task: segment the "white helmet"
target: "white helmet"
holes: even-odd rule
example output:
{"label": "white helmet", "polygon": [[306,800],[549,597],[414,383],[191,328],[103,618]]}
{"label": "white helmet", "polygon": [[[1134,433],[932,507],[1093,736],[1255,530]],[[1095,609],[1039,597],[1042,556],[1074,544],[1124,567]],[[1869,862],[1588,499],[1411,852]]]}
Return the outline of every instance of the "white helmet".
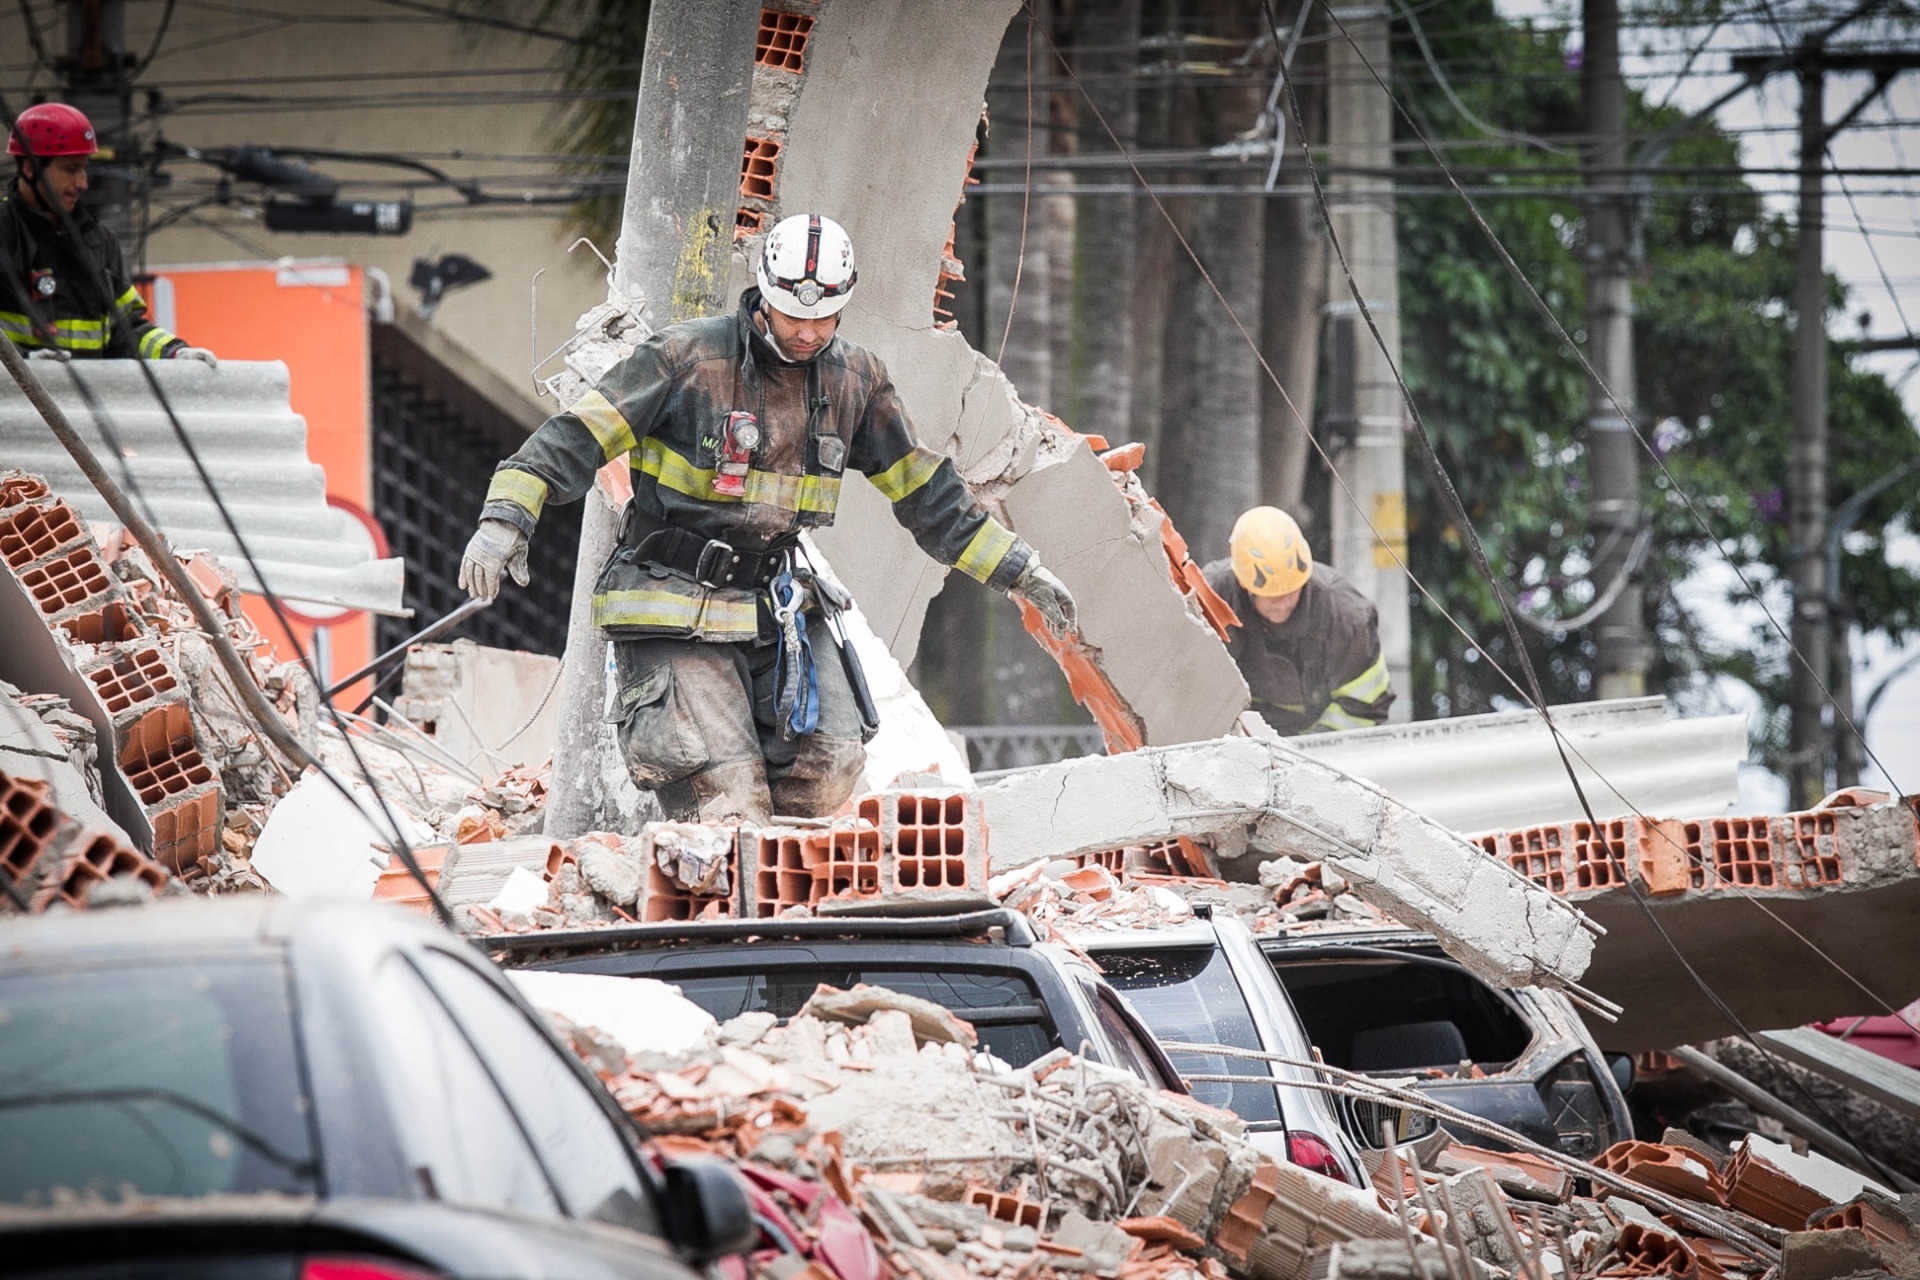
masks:
{"label": "white helmet", "polygon": [[763,299],[778,311],[795,318],[810,319],[832,316],[845,307],[857,278],[850,237],[838,223],[820,214],[800,214],[783,219],[767,235],[756,276]]}

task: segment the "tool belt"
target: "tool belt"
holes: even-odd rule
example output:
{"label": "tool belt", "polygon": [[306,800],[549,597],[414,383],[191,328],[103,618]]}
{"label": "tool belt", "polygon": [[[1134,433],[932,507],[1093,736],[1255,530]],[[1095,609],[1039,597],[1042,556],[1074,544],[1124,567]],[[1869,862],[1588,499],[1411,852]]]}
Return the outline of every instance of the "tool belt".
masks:
{"label": "tool belt", "polygon": [[668,527],[645,534],[633,549],[632,561],[644,566],[657,566],[685,576],[703,587],[758,590],[766,588],[787,565],[795,540],[784,540],[760,552],[744,551],[718,539],[705,539],[686,530]]}

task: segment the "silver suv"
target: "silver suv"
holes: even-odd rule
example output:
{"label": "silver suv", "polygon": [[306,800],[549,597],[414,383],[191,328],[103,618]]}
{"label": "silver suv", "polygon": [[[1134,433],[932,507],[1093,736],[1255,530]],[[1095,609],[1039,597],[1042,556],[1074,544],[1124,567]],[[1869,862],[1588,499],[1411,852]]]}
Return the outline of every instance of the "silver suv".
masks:
{"label": "silver suv", "polygon": [[[1303,1025],[1250,930],[1238,919],[1196,903],[1193,924],[1072,934],[1069,940],[1095,958],[1109,984],[1120,991],[1160,1041],[1221,1045],[1307,1061],[1315,1056]],[[1358,1152],[1342,1125],[1339,1110],[1327,1094],[1300,1086],[1306,1071],[1253,1059],[1170,1050],[1168,1055],[1183,1076],[1217,1075],[1272,1076],[1273,1085],[1188,1080],[1194,1098],[1232,1112],[1246,1123],[1249,1140],[1269,1155],[1364,1188],[1368,1183]]]}

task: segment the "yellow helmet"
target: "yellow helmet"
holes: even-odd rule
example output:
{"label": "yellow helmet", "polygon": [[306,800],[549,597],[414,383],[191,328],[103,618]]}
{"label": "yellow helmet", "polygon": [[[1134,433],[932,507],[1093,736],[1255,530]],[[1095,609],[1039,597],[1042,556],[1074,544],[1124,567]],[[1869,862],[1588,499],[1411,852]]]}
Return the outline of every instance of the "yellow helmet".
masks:
{"label": "yellow helmet", "polygon": [[1284,596],[1304,586],[1311,577],[1313,561],[1310,548],[1294,518],[1273,506],[1260,506],[1244,512],[1235,523],[1230,539],[1230,558],[1236,578],[1251,595],[1262,597]]}

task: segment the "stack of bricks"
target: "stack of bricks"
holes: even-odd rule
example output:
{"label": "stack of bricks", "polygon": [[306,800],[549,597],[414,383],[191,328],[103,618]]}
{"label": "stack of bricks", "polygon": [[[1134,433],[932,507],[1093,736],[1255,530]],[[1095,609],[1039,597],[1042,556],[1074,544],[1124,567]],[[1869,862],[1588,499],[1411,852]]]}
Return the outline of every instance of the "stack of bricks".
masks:
{"label": "stack of bricks", "polygon": [[[158,891],[169,879],[166,869],[107,833],[82,826],[52,803],[48,783],[14,777],[0,770],[0,873],[32,912],[41,912],[56,904],[84,909],[95,887],[119,876],[132,876],[152,891]],[[0,896],[0,912],[18,911],[12,894]]]}
{"label": "stack of bricks", "polygon": [[82,517],[68,503],[53,497],[39,478],[11,472],[0,479],[0,557],[48,624],[81,649],[80,671],[92,686],[113,729],[113,755],[154,829],[153,856],[170,871],[181,873],[218,849],[223,799],[217,776],[204,759],[187,704],[185,684],[110,567]]}
{"label": "stack of bricks", "polygon": [[798,909],[825,914],[886,914],[983,908],[993,904],[986,888],[985,829],[977,799],[967,792],[926,790],[886,792],[857,798],[852,815],[839,817],[822,826],[743,829],[739,843],[744,915],[750,918],[776,918]]}
{"label": "stack of bricks", "polygon": [[[1663,820],[1634,816],[1593,823],[1579,821],[1531,826],[1469,837],[1491,856],[1504,859],[1516,872],[1554,893],[1563,895],[1624,888],[1630,875],[1648,895],[1660,896],[1695,890],[1804,891],[1839,885],[1846,881],[1845,847],[1850,831],[1847,809],[1914,809],[1914,798],[1844,795],[1822,808],[1773,816],[1731,816],[1692,820]],[[1920,821],[1890,824],[1896,835],[1906,841],[1911,862],[1920,866]],[[1883,838],[1888,825],[1876,826],[1874,839]]]}

